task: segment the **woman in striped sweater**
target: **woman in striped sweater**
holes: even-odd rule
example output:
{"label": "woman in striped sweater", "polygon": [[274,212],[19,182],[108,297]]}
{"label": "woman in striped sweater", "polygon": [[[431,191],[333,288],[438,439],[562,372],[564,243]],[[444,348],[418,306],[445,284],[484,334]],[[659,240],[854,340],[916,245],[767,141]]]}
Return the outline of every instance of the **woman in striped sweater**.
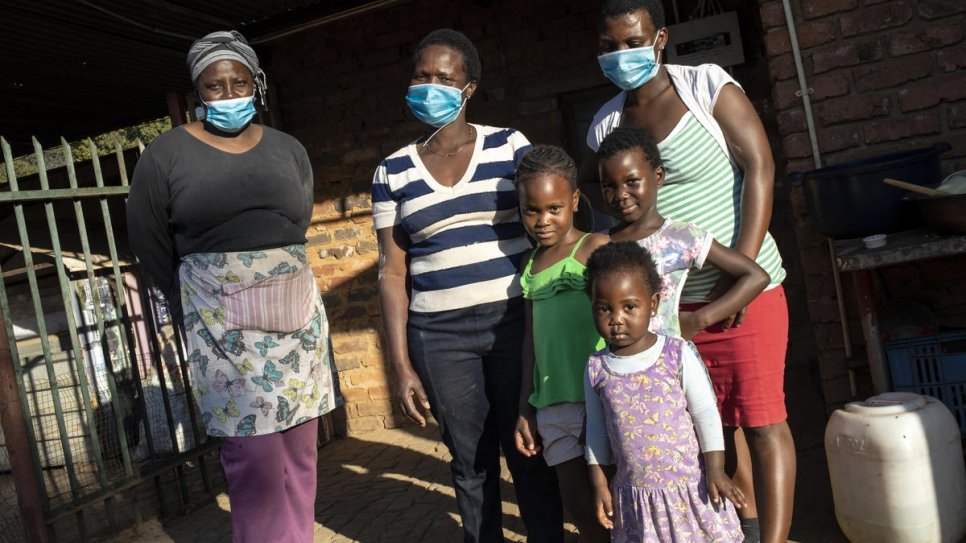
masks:
{"label": "woman in striped sweater", "polygon": [[513,178],[517,162],[531,145],[519,131],[467,123],[465,106],[477,90],[481,66],[475,46],[461,33],[447,29],[433,31],[420,42],[414,54],[412,78],[406,99],[414,116],[429,126],[425,135],[390,155],[377,166],[372,187],[373,218],[379,242],[379,287],[388,356],[393,375],[394,394],[402,412],[420,425],[425,425],[424,409],[431,409],[451,454],[454,486],[467,542],[502,542],[499,456],[501,447],[508,461],[529,542],[563,543],[562,511],[555,475],[540,456],[525,457],[514,447],[514,430],[518,415],[524,318],[518,271],[522,255],[530,248],[520,217]]}

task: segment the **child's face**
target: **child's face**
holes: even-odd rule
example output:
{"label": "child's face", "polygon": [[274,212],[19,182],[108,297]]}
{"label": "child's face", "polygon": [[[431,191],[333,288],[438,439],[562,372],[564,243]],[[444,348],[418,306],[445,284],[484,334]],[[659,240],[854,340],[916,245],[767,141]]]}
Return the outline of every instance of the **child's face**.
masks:
{"label": "child's face", "polygon": [[573,218],[579,202],[579,191],[572,189],[568,180],[557,174],[547,173],[527,176],[518,184],[518,196],[522,220],[526,229],[530,235],[539,245],[547,247],[555,245],[565,238],[573,227]]}
{"label": "child's face", "polygon": [[633,270],[616,270],[598,277],[594,281],[592,291],[592,306],[597,332],[608,342],[612,353],[623,356],[637,354],[652,345],[653,334],[648,331],[650,318],[656,312],[659,302],[659,293],[651,293],[641,275]]}
{"label": "child's face", "polygon": [[633,223],[656,211],[657,191],[664,179],[664,166],[653,168],[640,149],[631,149],[612,156],[599,162],[599,171],[604,202],[611,209],[614,216],[626,223]]}

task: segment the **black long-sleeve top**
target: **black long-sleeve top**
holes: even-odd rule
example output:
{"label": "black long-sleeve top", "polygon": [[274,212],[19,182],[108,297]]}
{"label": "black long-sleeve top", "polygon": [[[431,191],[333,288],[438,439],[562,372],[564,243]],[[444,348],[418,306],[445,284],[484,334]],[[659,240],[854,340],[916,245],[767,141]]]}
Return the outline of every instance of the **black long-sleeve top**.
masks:
{"label": "black long-sleeve top", "polygon": [[305,233],[310,221],[313,202],[313,182],[311,166],[305,149],[294,137],[264,126],[262,138],[252,149],[238,154],[221,151],[199,140],[182,128],[176,128],[160,136],[146,148],[135,169],[127,205],[127,220],[131,246],[141,263],[168,298],[174,314],[180,316],[177,268],[181,258],[193,253],[232,252],[279,247],[306,242]]}

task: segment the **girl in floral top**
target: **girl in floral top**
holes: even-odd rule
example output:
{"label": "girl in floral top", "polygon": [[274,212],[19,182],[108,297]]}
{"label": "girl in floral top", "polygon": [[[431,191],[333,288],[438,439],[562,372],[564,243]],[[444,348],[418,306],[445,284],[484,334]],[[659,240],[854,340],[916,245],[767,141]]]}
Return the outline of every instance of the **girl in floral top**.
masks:
{"label": "girl in floral top", "polygon": [[[622,222],[610,231],[612,241],[633,240],[649,251],[663,280],[660,290],[661,302],[650,322],[650,330],[657,334],[680,337],[689,340],[698,332],[729,317],[748,304],[768,285],[769,278],[765,271],[752,260],[733,249],[724,246],[715,241],[712,234],[694,225],[662,217],[657,208],[657,193],[666,173],[658,148],[649,132],[642,127],[617,127],[602,141],[597,153],[604,202]],[[736,280],[724,294],[695,311],[678,313],[679,300],[688,272],[692,269],[700,269],[707,262]]]}

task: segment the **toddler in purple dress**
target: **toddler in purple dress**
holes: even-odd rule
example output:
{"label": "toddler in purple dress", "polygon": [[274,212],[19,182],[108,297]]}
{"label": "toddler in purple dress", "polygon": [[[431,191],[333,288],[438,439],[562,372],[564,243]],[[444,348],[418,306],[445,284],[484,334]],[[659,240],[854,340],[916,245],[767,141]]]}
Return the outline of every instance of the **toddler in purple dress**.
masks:
{"label": "toddler in purple dress", "polygon": [[587,456],[600,523],[611,530],[612,543],[693,542],[741,542],[743,537],[735,509],[746,503],[743,495],[724,472],[724,442],[715,397],[704,366],[691,345],[682,339],[656,335],[648,330],[649,319],[656,313],[660,297],[661,279],[648,252],[633,242],[613,242],[595,251],[587,262],[586,277],[597,330],[609,345],[589,358],[585,384]]}

